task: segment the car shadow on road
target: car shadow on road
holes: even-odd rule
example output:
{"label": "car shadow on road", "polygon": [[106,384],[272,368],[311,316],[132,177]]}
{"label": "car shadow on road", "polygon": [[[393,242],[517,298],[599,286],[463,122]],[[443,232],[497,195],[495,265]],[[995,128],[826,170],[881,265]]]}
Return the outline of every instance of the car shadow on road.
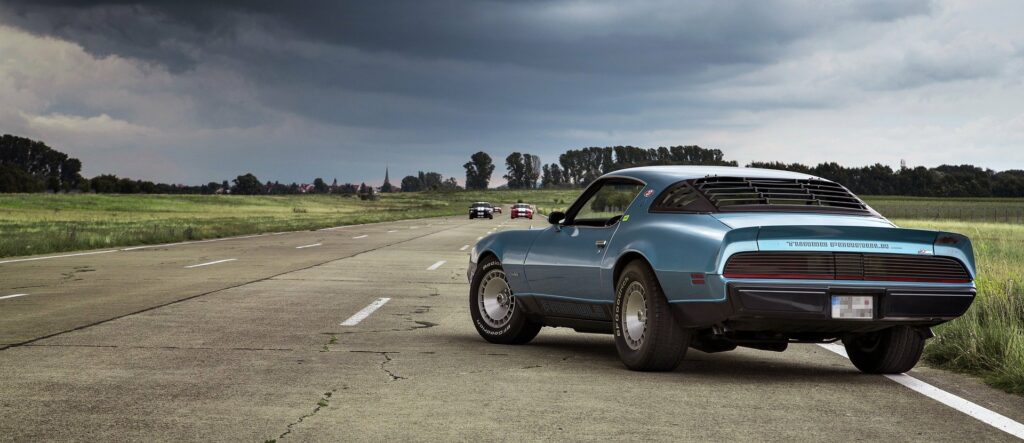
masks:
{"label": "car shadow on road", "polygon": [[[690,348],[684,360],[673,374],[696,380],[736,383],[792,382],[797,383],[881,383],[882,377],[862,374],[849,363],[831,356],[828,351],[812,352],[811,345],[793,345],[788,351],[781,353],[740,348],[736,351],[709,354]],[[481,350],[513,355],[519,354],[524,358],[539,359],[551,359],[565,367],[580,365],[591,371],[622,371],[626,370],[619,359],[611,336],[593,334],[544,336],[540,336],[529,344],[518,346],[508,346],[489,344],[477,336],[465,335],[454,337],[455,341],[470,346],[479,346]]]}

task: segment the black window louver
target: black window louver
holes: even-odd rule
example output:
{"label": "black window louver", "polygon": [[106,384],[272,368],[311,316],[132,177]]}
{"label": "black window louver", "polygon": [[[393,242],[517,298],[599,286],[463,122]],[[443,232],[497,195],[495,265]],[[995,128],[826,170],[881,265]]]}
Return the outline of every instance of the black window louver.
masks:
{"label": "black window louver", "polygon": [[818,212],[835,212],[872,214],[867,205],[843,186],[829,181],[810,179],[764,179],[729,177],[708,177],[678,183],[670,187],[652,203],[652,212],[779,211]]}

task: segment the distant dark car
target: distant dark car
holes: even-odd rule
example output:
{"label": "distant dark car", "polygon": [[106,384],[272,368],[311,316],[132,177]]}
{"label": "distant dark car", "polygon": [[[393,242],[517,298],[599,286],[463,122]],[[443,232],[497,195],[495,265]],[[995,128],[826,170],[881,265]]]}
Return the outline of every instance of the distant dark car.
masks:
{"label": "distant dark car", "polygon": [[512,219],[519,218],[527,218],[532,220],[534,212],[529,204],[520,203],[512,206],[510,210],[510,216]]}
{"label": "distant dark car", "polygon": [[484,218],[493,219],[493,208],[491,204],[486,202],[474,202],[469,209],[469,219],[480,218]]}
{"label": "distant dark car", "polygon": [[493,213],[496,214],[501,214],[502,212],[502,207],[499,205],[494,205],[493,208]]}

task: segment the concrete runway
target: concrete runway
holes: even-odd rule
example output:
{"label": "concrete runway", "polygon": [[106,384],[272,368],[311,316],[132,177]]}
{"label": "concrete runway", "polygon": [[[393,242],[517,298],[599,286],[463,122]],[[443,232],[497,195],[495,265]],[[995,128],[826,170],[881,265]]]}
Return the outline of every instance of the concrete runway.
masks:
{"label": "concrete runway", "polygon": [[[55,440],[130,440],[305,441],[568,440],[919,441],[1013,441],[1012,436],[882,377],[859,374],[847,360],[816,345],[794,345],[785,353],[747,350],[711,355],[692,350],[675,373],[628,372],[618,360],[611,337],[548,328],[526,346],[490,345],[478,337],[468,317],[467,246],[494,229],[529,228],[530,221],[493,220],[429,219],[144,248],[31,261],[0,260],[0,441]],[[1020,422],[1024,420],[1024,399],[987,388],[970,378],[921,367],[910,375]],[[391,299],[351,327],[340,324],[382,297]]]}

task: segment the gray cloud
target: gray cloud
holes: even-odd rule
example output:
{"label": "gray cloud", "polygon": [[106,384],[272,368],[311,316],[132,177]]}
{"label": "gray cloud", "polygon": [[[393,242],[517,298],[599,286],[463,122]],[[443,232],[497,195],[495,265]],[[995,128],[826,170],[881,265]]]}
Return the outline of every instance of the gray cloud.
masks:
{"label": "gray cloud", "polygon": [[[135,67],[118,71],[129,87],[106,88],[102,80],[60,93],[42,91],[21,112],[33,115],[103,116],[145,129],[146,136],[118,134],[115,152],[129,152],[141,145],[175,163],[186,176],[157,178],[197,181],[252,169],[282,180],[306,180],[313,175],[338,175],[341,180],[376,180],[366,170],[382,163],[409,164],[402,173],[425,167],[458,176],[463,158],[480,148],[499,158],[512,150],[536,152],[550,161],[564,149],[609,143],[656,144],[721,143],[727,154],[747,155],[757,133],[781,133],[780,118],[799,112],[838,113],[932,85],[1006,78],[1019,71],[1012,54],[1020,54],[1020,36],[994,37],[979,31],[986,18],[960,23],[960,33],[941,34],[935,30],[949,24],[950,6],[927,1],[822,3],[795,1],[725,3],[528,1],[318,2],[222,1],[0,1],[0,23],[79,46],[102,65],[118,59]],[[819,160],[807,140],[785,131],[794,148],[743,159]],[[87,162],[103,138],[73,137],[74,128],[65,137]],[[167,174],[133,165],[122,174]],[[867,153],[852,160],[861,163],[878,161]],[[1016,115],[1007,113],[997,117],[1012,122]],[[69,68],[55,59],[53,69]],[[48,139],[37,122],[34,130]]]}

